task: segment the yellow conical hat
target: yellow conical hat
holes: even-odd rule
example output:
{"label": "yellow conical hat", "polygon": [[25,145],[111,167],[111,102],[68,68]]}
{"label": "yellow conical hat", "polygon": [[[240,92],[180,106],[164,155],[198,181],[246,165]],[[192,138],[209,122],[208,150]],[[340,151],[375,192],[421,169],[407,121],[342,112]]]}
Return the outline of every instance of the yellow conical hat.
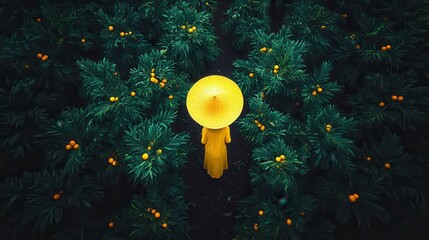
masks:
{"label": "yellow conical hat", "polygon": [[230,125],[237,119],[242,111],[244,103],[243,95],[238,85],[230,79],[226,77],[218,75],[210,75],[199,80],[192,86],[187,95],[186,104],[189,114],[196,122],[205,127],[212,129],[219,129]]}

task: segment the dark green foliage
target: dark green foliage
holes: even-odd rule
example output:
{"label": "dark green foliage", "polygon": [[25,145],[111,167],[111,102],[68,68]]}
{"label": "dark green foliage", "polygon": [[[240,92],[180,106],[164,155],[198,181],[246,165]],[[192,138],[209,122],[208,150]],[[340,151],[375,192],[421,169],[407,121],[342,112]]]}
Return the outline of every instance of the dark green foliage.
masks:
{"label": "dark green foliage", "polygon": [[[42,231],[48,227],[51,223],[57,223],[62,219],[63,213],[65,208],[74,208],[91,207],[92,203],[100,201],[103,197],[102,187],[92,177],[85,175],[66,175],[60,171],[49,171],[45,170],[39,173],[30,173],[26,172],[21,179],[9,179],[2,183],[1,191],[2,200],[1,202],[3,210],[9,210],[16,201],[16,205],[21,205],[21,210],[18,212],[6,212],[19,220],[20,224],[33,224],[33,228]],[[54,194],[58,194],[58,199],[54,199]]]}
{"label": "dark green foliage", "polygon": [[[135,182],[141,183],[146,186],[152,185],[159,181],[167,171],[176,171],[185,164],[187,152],[187,146],[189,139],[189,134],[173,134],[169,126],[174,120],[175,112],[164,112],[154,117],[153,119],[144,121],[127,131],[125,137],[126,148],[124,149],[125,155],[125,160],[128,165],[128,172],[133,178]],[[149,159],[143,159],[143,154],[147,154]]]}
{"label": "dark green foliage", "polygon": [[[149,37],[145,37],[140,29],[142,28],[141,22],[144,20],[145,14],[140,12],[147,10],[146,7],[134,8],[127,3],[123,2],[119,3],[116,3],[113,7],[110,14],[101,9],[96,13],[100,27],[100,36],[101,40],[104,44],[104,56],[111,60],[115,60],[121,69],[132,66],[136,63],[136,57],[148,51],[151,45],[147,41]],[[108,30],[109,26],[113,26],[113,31]]]}
{"label": "dark green foliage", "polygon": [[[159,188],[155,185],[147,187],[147,195],[144,197],[134,196],[126,215],[130,220],[132,229],[130,233],[130,239],[142,239],[146,238],[153,239],[186,239],[190,238],[187,234],[189,227],[187,223],[186,211],[188,210],[188,204],[185,203],[185,199],[183,195],[184,189],[184,185],[181,179],[167,178],[167,180],[161,181],[169,185],[163,185],[163,187]],[[160,217],[156,218],[152,212],[155,208],[155,211],[160,213]],[[161,227],[163,223],[167,224],[166,228]]]}
{"label": "dark green foliage", "polygon": [[[241,224],[234,227],[237,233],[237,239],[304,239],[299,236],[302,232],[310,230],[309,225],[313,216],[316,204],[314,198],[308,195],[294,194],[294,192],[281,191],[268,194],[265,189],[257,188],[253,194],[245,199],[241,203],[237,217]],[[263,211],[263,215],[258,214],[261,209]],[[286,224],[289,218],[291,225]]]}
{"label": "dark green foliage", "polygon": [[[406,152],[404,147],[401,143],[399,136],[389,131],[380,139],[380,140],[368,143],[362,150],[362,159],[365,159],[369,166],[365,169],[369,174],[374,175],[380,174],[380,170],[384,176],[394,176],[410,178],[419,177],[423,175],[422,167],[416,156],[410,154]],[[386,162],[390,164],[390,169],[384,169]],[[365,158],[371,157],[370,162]]]}
{"label": "dark green foliage", "polygon": [[[422,122],[427,115],[427,107],[429,104],[429,88],[424,86],[419,86],[417,79],[417,73],[411,70],[400,74],[392,72],[384,73],[377,73],[371,74],[365,77],[363,86],[359,88],[359,92],[349,98],[348,102],[355,110],[352,115],[360,118],[360,126],[367,125],[379,126],[383,124],[390,124],[400,126],[404,128],[408,128],[418,122]],[[404,100],[397,100],[398,96],[402,96]],[[378,106],[380,102],[384,103],[383,107]],[[396,96],[395,100],[392,96]]]}
{"label": "dark green foliage", "polygon": [[[188,74],[178,71],[174,61],[168,59],[165,51],[156,51],[154,50],[139,57],[138,67],[130,69],[130,80],[126,82],[129,86],[130,90],[136,91],[136,98],[151,99],[151,112],[157,112],[161,110],[165,110],[178,109],[180,103],[183,102],[190,87],[190,83],[188,79]],[[155,73],[156,82],[151,81],[152,79],[151,73]]]}
{"label": "dark green foliage", "polygon": [[[293,89],[306,79],[302,55],[306,50],[306,46],[304,42],[290,40],[291,33],[288,29],[284,28],[277,34],[272,33],[268,34],[261,31],[255,31],[253,40],[251,46],[251,51],[247,60],[236,60],[233,64],[236,69],[232,72],[235,80],[242,90],[244,95],[248,97],[263,91],[268,98],[282,97],[283,94],[290,98],[297,96],[297,94]],[[274,68],[275,64],[279,66],[278,72],[274,74]],[[249,73],[254,73],[253,77],[249,77]]]}
{"label": "dark green foliage", "polygon": [[[5,87],[4,89],[0,88],[0,146],[6,154],[11,154],[15,157],[21,157],[32,148],[34,147],[32,142],[33,138],[33,133],[39,129],[44,124],[48,121],[49,117],[48,109],[50,108],[54,100],[54,96],[53,95],[42,92],[37,93],[32,91],[37,83],[36,79],[31,78],[27,78],[21,81],[17,80],[6,79]],[[17,103],[16,99],[21,100]]]}
{"label": "dark green foliage", "polygon": [[321,60],[329,54],[333,52],[335,42],[333,37],[340,33],[340,30],[337,26],[337,17],[325,7],[311,0],[303,0],[294,2],[285,6],[286,11],[284,17],[284,25],[288,26],[291,30],[293,35],[293,39],[304,41],[308,46],[305,56],[313,60]]}
{"label": "dark green foliage", "polygon": [[301,90],[301,94],[303,105],[302,112],[313,113],[318,112],[322,108],[331,102],[334,96],[341,92],[341,88],[337,82],[331,79],[330,72],[331,74],[332,64],[329,62],[322,62],[320,68],[315,68],[313,72],[310,76],[310,80],[305,82],[300,86]]}
{"label": "dark green foliage", "polygon": [[[33,146],[33,135],[60,107],[55,102],[68,86],[73,85],[76,80],[76,68],[69,62],[74,62],[79,56],[87,51],[89,47],[80,41],[84,35],[90,40],[93,36],[87,32],[87,23],[78,17],[86,13],[85,9],[77,8],[69,2],[64,2],[60,5],[46,1],[42,1],[38,12],[33,14],[38,18],[27,16],[31,13],[27,11],[18,30],[7,37],[1,36],[0,40],[2,47],[0,51],[0,62],[5,81],[0,84],[0,93],[2,100],[0,115],[0,127],[1,137],[0,144],[6,153],[10,153],[17,157],[23,157]],[[39,53],[47,56],[47,60],[37,58]],[[40,17],[40,22],[35,20]],[[66,50],[73,49],[73,51]]]}
{"label": "dark green foliage", "polygon": [[[255,96],[249,100],[249,104],[250,112],[244,117],[237,120],[238,127],[250,144],[260,145],[268,139],[276,137],[280,137],[285,136],[291,126],[287,123],[291,122],[289,116],[285,115],[280,112],[274,110],[259,97]],[[260,129],[264,125],[264,130]],[[257,126],[261,123],[261,127]]]}
{"label": "dark green foliage", "polygon": [[[360,175],[353,178],[346,179],[342,178],[329,180],[325,179],[321,181],[323,193],[323,195],[330,198],[326,199],[327,204],[331,204],[335,203],[337,205],[336,215],[335,217],[338,222],[347,222],[351,219],[355,219],[360,227],[364,229],[370,228],[370,221],[374,218],[382,222],[387,222],[391,219],[388,213],[379,203],[381,197],[386,191],[384,187],[384,179],[381,177],[377,177],[369,175]],[[358,194],[358,198],[354,203],[349,200],[349,194]]]}
{"label": "dark green foliage", "polygon": [[305,126],[305,135],[307,138],[307,146],[305,147],[309,149],[309,155],[314,163],[314,165],[324,169],[334,169],[341,172],[350,173],[352,172],[354,166],[351,161],[350,158],[354,156],[355,147],[354,142],[350,137],[356,128],[357,122],[353,119],[342,116],[331,104],[314,115],[308,117]]}
{"label": "dark green foliage", "polygon": [[233,46],[238,49],[242,49],[248,47],[251,41],[254,37],[255,31],[259,31],[267,33],[270,32],[270,21],[268,13],[270,6],[270,1],[266,0],[235,0],[229,7],[226,13],[227,19],[223,24],[224,33],[233,35]]}
{"label": "dark green foliage", "polygon": [[[66,2],[61,5],[56,4],[46,1],[42,1],[40,9],[40,17],[42,22],[38,22],[33,19],[26,18],[20,28],[19,32],[4,40],[4,45],[0,53],[0,63],[5,67],[17,73],[21,74],[27,71],[37,75],[41,82],[37,83],[45,88],[61,87],[60,80],[64,84],[73,80],[74,68],[68,64],[76,59],[81,54],[89,48],[80,41],[84,36],[90,39],[93,37],[87,31],[87,23],[78,17],[84,14],[84,10],[74,7],[70,2]],[[38,53],[49,56],[45,62],[37,58]],[[75,49],[73,52],[67,53],[69,48]]]}
{"label": "dark green foliage", "polygon": [[286,192],[296,190],[297,186],[296,185],[295,178],[300,175],[305,175],[307,169],[304,163],[298,155],[297,152],[285,144],[285,142],[277,138],[265,143],[262,147],[254,149],[252,157],[257,167],[250,170],[251,184],[255,185],[263,183],[267,184],[271,189],[280,188],[284,188]]}
{"label": "dark green foliage", "polygon": [[[342,82],[352,85],[356,85],[362,71],[371,71],[378,72],[385,68],[389,71],[412,68],[418,70],[428,69],[429,55],[420,51],[427,46],[423,42],[423,38],[424,30],[415,26],[405,26],[399,29],[396,27],[399,23],[390,21],[386,18],[381,18],[369,16],[362,12],[355,19],[359,31],[345,32],[339,35],[339,45],[333,56],[339,66],[340,72],[339,77]],[[391,49],[383,49],[388,45],[390,45]]]}
{"label": "dark green foliage", "polygon": [[175,61],[179,70],[189,72],[200,73],[204,65],[208,62],[214,61],[220,53],[219,49],[216,45],[217,38],[214,34],[214,29],[212,23],[212,16],[209,12],[202,11],[185,1],[179,1],[163,14],[164,19],[162,27],[164,33],[161,41],[162,49],[166,49],[168,57]]}
{"label": "dark green foliage", "polygon": [[[49,167],[56,168],[60,167],[64,169],[64,174],[74,174],[84,169],[87,164],[91,165],[94,154],[102,150],[102,143],[106,144],[103,138],[107,133],[106,129],[100,129],[96,128],[92,119],[93,118],[88,112],[89,108],[85,109],[70,109],[63,112],[58,119],[52,121],[43,134],[37,135],[40,139],[39,144],[44,145],[46,152],[47,164]],[[67,150],[66,147],[72,139],[79,145],[78,149]]]}

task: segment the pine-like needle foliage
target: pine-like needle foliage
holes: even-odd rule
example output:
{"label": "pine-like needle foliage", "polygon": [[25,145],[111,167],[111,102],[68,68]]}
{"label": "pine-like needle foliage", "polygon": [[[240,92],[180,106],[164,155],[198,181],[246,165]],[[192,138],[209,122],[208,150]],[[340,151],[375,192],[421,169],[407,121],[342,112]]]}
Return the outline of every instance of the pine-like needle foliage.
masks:
{"label": "pine-like needle foliage", "polygon": [[163,14],[164,19],[162,27],[164,33],[161,41],[162,49],[166,49],[168,57],[176,62],[179,70],[183,71],[199,73],[205,64],[215,60],[220,53],[220,49],[216,45],[217,38],[214,33],[213,25],[211,24],[213,15],[208,12],[201,10],[197,7],[184,1],[179,1]]}
{"label": "pine-like needle foliage", "polygon": [[229,7],[226,13],[227,19],[222,26],[226,34],[232,34],[233,38],[232,39],[233,46],[237,49],[241,49],[245,48],[249,46],[251,41],[254,36],[254,31],[261,31],[267,33],[270,31],[270,21],[268,13],[272,1],[264,0],[235,0]]}

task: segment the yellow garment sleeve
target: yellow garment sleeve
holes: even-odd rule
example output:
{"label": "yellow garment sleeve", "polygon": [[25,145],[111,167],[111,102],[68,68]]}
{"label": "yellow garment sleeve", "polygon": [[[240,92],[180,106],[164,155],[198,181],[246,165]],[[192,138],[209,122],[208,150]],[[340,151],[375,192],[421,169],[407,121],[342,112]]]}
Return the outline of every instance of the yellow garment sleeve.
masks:
{"label": "yellow garment sleeve", "polygon": [[202,144],[206,144],[207,142],[207,128],[205,127],[203,127],[202,132],[201,142]]}
{"label": "yellow garment sleeve", "polygon": [[225,137],[225,141],[226,143],[230,143],[231,141],[230,130],[229,126],[225,127],[227,128],[226,131]]}

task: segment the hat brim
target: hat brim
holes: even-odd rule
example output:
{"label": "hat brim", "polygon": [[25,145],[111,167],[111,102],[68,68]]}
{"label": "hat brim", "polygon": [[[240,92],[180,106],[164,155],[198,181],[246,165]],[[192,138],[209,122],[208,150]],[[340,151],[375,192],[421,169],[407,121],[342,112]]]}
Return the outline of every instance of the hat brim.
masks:
{"label": "hat brim", "polygon": [[228,78],[220,75],[210,75],[199,80],[192,86],[187,95],[186,104],[188,111],[192,119],[202,126],[212,129],[219,129],[230,125],[239,117],[242,111],[244,103],[243,95],[239,87],[235,82]]}

